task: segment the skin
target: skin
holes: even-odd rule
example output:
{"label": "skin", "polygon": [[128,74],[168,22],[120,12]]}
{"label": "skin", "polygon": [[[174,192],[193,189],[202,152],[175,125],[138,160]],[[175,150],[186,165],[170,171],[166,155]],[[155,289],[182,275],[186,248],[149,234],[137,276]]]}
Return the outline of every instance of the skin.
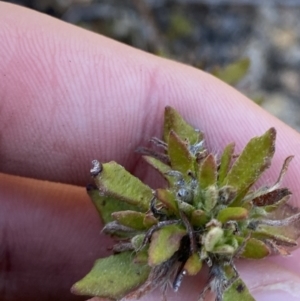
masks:
{"label": "skin", "polygon": [[[278,132],[275,157],[272,166],[263,177],[269,185],[275,182],[284,159],[291,154],[296,155],[283,182],[294,193],[290,203],[299,207],[300,188],[298,184],[300,157],[300,137],[298,133],[269,114],[232,88],[203,72],[188,66],[153,56],[104,37],[29,10],[1,2],[0,7],[0,132],[1,136],[0,153],[0,296],[3,301],[26,300],[85,300],[85,298],[72,295],[69,291],[72,284],[84,276],[91,268],[95,259],[108,254],[111,241],[99,233],[101,226],[98,216],[83,187],[90,181],[89,172],[91,159],[97,159],[103,162],[115,160],[151,185],[157,185],[154,175],[133,151],[139,146],[147,144],[149,137],[161,135],[163,109],[167,105],[174,106],[191,124],[206,132],[208,149],[220,151],[228,142],[236,141],[237,154],[250,138],[261,134],[274,125]],[[287,290],[295,293],[287,300],[296,300],[297,292],[293,291],[291,284],[299,287],[300,253],[297,249],[290,258],[275,257],[259,262],[245,261],[237,265],[239,270],[258,300],[267,300],[274,293],[273,300],[283,300],[283,295]],[[181,293],[175,295],[171,291],[169,300],[196,300],[204,279],[190,278],[183,283]],[[156,300],[160,292],[149,295],[142,300]]]}

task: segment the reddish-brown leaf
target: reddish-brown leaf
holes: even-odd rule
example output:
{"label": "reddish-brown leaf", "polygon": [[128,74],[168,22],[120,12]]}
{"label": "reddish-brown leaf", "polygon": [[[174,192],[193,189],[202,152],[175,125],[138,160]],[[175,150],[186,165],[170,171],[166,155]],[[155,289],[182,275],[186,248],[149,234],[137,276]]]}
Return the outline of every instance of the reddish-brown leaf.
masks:
{"label": "reddish-brown leaf", "polygon": [[263,206],[272,205],[276,203],[282,199],[282,198],[291,194],[291,193],[287,188],[283,188],[281,189],[277,189],[275,190],[259,196],[253,199],[253,204],[257,206]]}

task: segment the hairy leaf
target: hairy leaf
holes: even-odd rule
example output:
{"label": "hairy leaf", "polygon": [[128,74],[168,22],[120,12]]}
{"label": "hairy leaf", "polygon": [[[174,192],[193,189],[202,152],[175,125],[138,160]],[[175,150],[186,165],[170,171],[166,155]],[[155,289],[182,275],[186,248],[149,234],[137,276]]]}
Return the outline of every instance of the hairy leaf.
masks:
{"label": "hairy leaf", "polygon": [[179,249],[181,240],[184,235],[186,235],[186,231],[177,225],[168,225],[157,231],[152,235],[152,237],[149,249],[149,260],[148,262],[151,267],[156,266],[166,261]]}
{"label": "hairy leaf", "polygon": [[205,225],[209,220],[209,218],[205,213],[203,210],[197,209],[198,210],[194,210],[191,215],[191,224],[196,227],[200,227]]}
{"label": "hairy leaf", "polygon": [[174,177],[168,175],[168,173],[171,169],[172,168],[168,165],[153,157],[149,156],[143,156],[143,159],[150,165],[155,169],[166,179],[169,184],[170,185],[174,184]]}
{"label": "hairy leaf", "polygon": [[221,223],[225,223],[229,221],[236,221],[245,219],[248,217],[248,213],[247,209],[240,207],[228,207],[221,210],[218,215],[217,218]]}
{"label": "hairy leaf", "polygon": [[157,224],[158,221],[151,212],[148,212],[148,214],[147,212],[143,221],[144,226],[147,228],[149,228],[154,225]]}
{"label": "hairy leaf", "polygon": [[145,217],[145,213],[138,212],[129,210],[124,210],[122,211],[114,212],[112,213],[112,217],[121,224],[125,226],[129,227],[136,230],[145,230],[146,228],[143,222]]}
{"label": "hairy leaf", "polygon": [[241,199],[245,194],[251,185],[258,179],[265,169],[269,167],[272,158],[275,150],[275,142],[276,132],[274,128],[270,128],[264,135],[257,137],[251,139],[235,162],[225,178],[223,182],[223,186],[227,185],[233,187],[237,189],[237,197],[235,201],[230,206],[235,206],[239,204]]}
{"label": "hairy leaf", "polygon": [[[247,240],[243,249],[243,251],[240,256],[241,257],[251,259],[260,259],[265,257],[269,255],[270,253],[270,251],[266,244],[264,242],[254,238],[251,238]],[[239,242],[241,244],[244,242],[244,238],[240,237],[236,237],[236,238]]]}
{"label": "hairy leaf", "polygon": [[99,194],[99,192],[98,188],[95,188],[91,186],[87,186],[87,191],[100,216],[104,224],[106,224],[112,221],[113,221],[113,219],[111,215],[113,212],[125,210],[138,210],[138,208],[137,207],[109,196],[104,196]]}
{"label": "hairy leaf", "polygon": [[102,171],[95,178],[95,182],[99,189],[101,193],[123,201],[129,204],[135,205],[139,208],[146,211],[149,207],[149,203],[152,197],[152,190],[148,186],[144,184],[137,178],[132,175],[127,171],[120,165],[112,161],[113,162],[106,163],[102,165]]}
{"label": "hairy leaf", "polygon": [[255,300],[251,295],[248,289],[245,284],[241,279],[242,278],[237,278],[228,289],[224,292],[223,297],[223,301],[255,301]]}
{"label": "hairy leaf", "polygon": [[139,234],[135,236],[131,239],[132,246],[133,246],[135,250],[138,250],[142,248],[140,247],[142,247],[145,236],[145,234]]}
{"label": "hairy leaf", "polygon": [[200,167],[198,177],[199,184],[202,190],[206,189],[207,187],[215,185],[217,180],[217,166],[215,158],[211,153],[210,155],[209,155],[205,158]]}
{"label": "hairy leaf", "polygon": [[255,238],[264,240],[265,239],[269,239],[273,240],[276,244],[291,247],[293,247],[297,245],[297,243],[294,239],[289,237],[283,233],[281,235],[277,228],[267,227],[265,227],[252,233],[252,236]]}
{"label": "hairy leaf", "polygon": [[233,152],[234,154],[235,143],[230,143],[230,144],[226,146],[224,150],[221,158],[220,165],[218,173],[218,183],[222,183],[224,180],[228,172],[232,160]]}
{"label": "hairy leaf", "polygon": [[189,171],[193,171],[194,167],[193,157],[192,156],[186,144],[172,129],[169,135],[168,146],[168,154],[170,159],[171,165],[173,169],[183,173],[185,175],[187,175]]}
{"label": "hairy leaf", "polygon": [[157,189],[156,191],[156,195],[160,202],[164,204],[172,213],[177,214],[178,214],[178,205],[176,201],[176,199],[173,192],[169,190],[165,189]]}
{"label": "hairy leaf", "polygon": [[211,212],[212,209],[216,206],[218,198],[218,192],[216,186],[212,185],[207,188],[204,194],[205,196],[204,208],[206,211],[207,212]]}
{"label": "hairy leaf", "polygon": [[74,294],[81,295],[90,295],[114,299],[118,299],[125,295],[129,291],[145,282],[151,269],[146,265],[133,264],[132,259],[132,252],[124,252],[120,254],[97,260],[92,269],[85,277],[73,285],[71,290]]}
{"label": "hairy leaf", "polygon": [[170,130],[171,131],[172,130],[183,140],[187,138],[188,138],[190,144],[195,144],[202,140],[203,136],[201,132],[194,129],[192,126],[185,122],[185,121],[176,110],[169,106],[168,105],[165,109],[164,124],[164,129],[163,136],[164,140],[168,143]]}
{"label": "hairy leaf", "polygon": [[202,267],[202,261],[198,253],[193,253],[188,259],[184,266],[184,270],[186,271],[187,275],[193,276],[194,275],[198,274]]}

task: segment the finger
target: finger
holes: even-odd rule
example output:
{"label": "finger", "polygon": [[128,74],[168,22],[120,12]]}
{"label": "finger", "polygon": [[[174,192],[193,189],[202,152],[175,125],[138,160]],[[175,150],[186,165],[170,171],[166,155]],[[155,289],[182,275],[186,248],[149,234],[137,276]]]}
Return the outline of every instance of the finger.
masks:
{"label": "finger", "polygon": [[[133,152],[136,147],[146,142],[149,137],[161,134],[163,107],[168,104],[180,111],[186,119],[206,133],[208,145],[212,150],[220,150],[227,142],[236,141],[238,153],[250,137],[261,134],[273,125],[278,129],[277,153],[274,162],[274,167],[268,177],[273,178],[284,158],[289,155],[299,153],[300,144],[298,134],[248,100],[233,89],[201,71],[176,63],[152,56],[97,35],[34,12],[7,4],[1,3],[0,16],[0,38],[4,45],[0,50],[0,69],[3,76],[0,85],[0,95],[2,106],[0,122],[1,128],[1,171],[32,177],[68,183],[85,184],[90,161],[95,158],[104,161],[115,160],[123,164],[129,169],[137,168],[137,158]],[[288,174],[287,179],[294,194],[299,195],[300,188],[297,182],[298,172],[295,167],[300,161],[296,157]]]}
{"label": "finger", "polygon": [[107,236],[100,235],[101,227],[98,216],[84,189],[70,185],[56,184],[47,182],[0,174],[0,260],[1,300],[22,300],[26,301],[41,300],[84,300],[84,298],[73,296],[70,292],[71,286],[88,272],[97,258],[102,257],[110,253],[108,249],[111,243]]}

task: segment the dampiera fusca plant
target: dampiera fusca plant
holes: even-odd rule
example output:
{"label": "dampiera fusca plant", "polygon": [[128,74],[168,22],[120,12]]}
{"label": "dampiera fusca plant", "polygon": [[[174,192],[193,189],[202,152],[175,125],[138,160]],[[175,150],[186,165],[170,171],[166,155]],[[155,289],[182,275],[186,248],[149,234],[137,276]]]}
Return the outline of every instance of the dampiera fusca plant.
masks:
{"label": "dampiera fusca plant", "polygon": [[175,292],[179,289],[185,275],[195,275],[201,272],[203,265],[207,265],[209,269],[207,284],[199,293],[199,300],[204,300],[208,290],[214,291],[216,301],[250,301],[254,299],[235,267],[235,259],[240,258],[258,260],[273,254],[288,255],[291,248],[297,245],[296,240],[299,236],[299,227],[300,213],[292,209],[287,203],[291,193],[287,188],[279,188],[292,157],[286,158],[279,176],[273,186],[254,189],[253,185],[270,165],[275,149],[276,132],[273,127],[261,136],[251,139],[239,155],[234,155],[234,143],[228,143],[220,157],[208,152],[205,145],[204,134],[185,122],[181,116],[172,107],[166,107],[164,119],[163,139],[151,138],[154,149],[143,148],[137,149],[148,163],[166,179],[167,187],[153,190],[115,162],[101,163],[95,160],[91,172],[95,185],[88,186],[88,192],[105,225],[104,232],[119,239],[113,248],[114,255],[97,260],[91,271],[71,288],[75,294],[97,296],[111,300],[135,300],[161,286],[164,296],[169,283]]}

